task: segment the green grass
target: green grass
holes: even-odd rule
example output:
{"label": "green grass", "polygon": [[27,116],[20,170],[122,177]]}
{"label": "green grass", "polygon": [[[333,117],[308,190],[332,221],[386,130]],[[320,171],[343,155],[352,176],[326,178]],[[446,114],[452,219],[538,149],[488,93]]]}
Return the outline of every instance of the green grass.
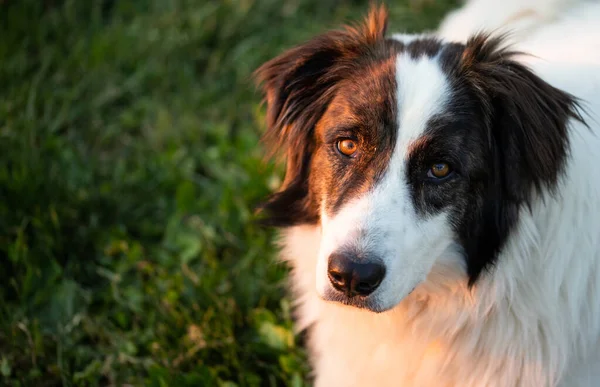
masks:
{"label": "green grass", "polygon": [[[264,61],[322,31],[361,16],[368,7],[367,1],[283,0],[177,0],[133,1],[0,0],[0,384],[11,386],[104,385],[222,385],[226,386],[301,385],[310,381],[301,340],[293,335],[289,298],[285,294],[286,266],[276,263],[272,232],[253,225],[253,209],[281,180],[281,169],[264,163],[259,138],[264,126],[264,111],[251,80],[251,72]],[[433,27],[453,2],[391,1],[391,29],[413,31]]]}

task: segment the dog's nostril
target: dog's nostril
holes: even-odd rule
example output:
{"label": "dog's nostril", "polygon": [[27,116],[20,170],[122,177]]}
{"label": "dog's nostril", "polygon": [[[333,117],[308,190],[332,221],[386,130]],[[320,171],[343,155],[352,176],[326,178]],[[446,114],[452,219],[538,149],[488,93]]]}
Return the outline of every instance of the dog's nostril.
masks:
{"label": "dog's nostril", "polygon": [[377,280],[373,282],[367,282],[363,281],[358,283],[355,288],[357,293],[361,294],[363,293],[367,294],[372,292],[373,291],[377,288],[381,281]]}
{"label": "dog's nostril", "polygon": [[350,297],[357,295],[366,296],[372,293],[381,283],[385,274],[385,270],[384,266],[378,263],[367,262],[363,263],[357,262],[346,254],[334,253],[329,258],[328,271],[328,275],[330,282],[334,288]]}
{"label": "dog's nostril", "polygon": [[329,279],[332,285],[337,289],[341,291],[346,291],[346,286],[351,284],[351,278],[346,279],[344,275],[341,273],[337,272],[331,269],[328,273]]}
{"label": "dog's nostril", "polygon": [[372,291],[372,287],[371,284],[365,282],[361,282],[357,284],[355,288],[357,293],[368,293]]}
{"label": "dog's nostril", "polygon": [[337,282],[343,282],[343,276],[337,273],[331,273],[330,275],[333,280]]}

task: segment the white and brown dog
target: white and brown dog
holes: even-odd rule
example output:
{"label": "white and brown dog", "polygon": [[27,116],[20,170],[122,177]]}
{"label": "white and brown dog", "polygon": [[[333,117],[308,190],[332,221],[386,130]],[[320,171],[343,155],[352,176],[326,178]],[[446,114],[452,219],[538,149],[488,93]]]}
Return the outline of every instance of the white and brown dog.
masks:
{"label": "white and brown dog", "polygon": [[[447,17],[437,34],[386,36],[386,10],[374,7],[362,25],[324,34],[266,63],[256,72],[267,96],[267,140],[286,155],[287,167],[284,185],[263,207],[270,223],[282,228],[283,257],[292,263],[299,329],[308,329],[312,364],[317,386],[600,386],[600,123],[600,3],[561,1],[474,0]],[[501,36],[478,31],[513,29],[511,48]]]}

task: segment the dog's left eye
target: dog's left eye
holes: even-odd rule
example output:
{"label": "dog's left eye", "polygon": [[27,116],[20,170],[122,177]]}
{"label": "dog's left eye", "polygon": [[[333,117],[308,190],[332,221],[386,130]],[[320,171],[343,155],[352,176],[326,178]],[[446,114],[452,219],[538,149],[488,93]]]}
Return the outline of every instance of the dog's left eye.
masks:
{"label": "dog's left eye", "polygon": [[447,177],[452,173],[452,169],[448,163],[440,162],[432,165],[428,171],[427,176],[430,178],[437,179],[437,180],[446,178]]}

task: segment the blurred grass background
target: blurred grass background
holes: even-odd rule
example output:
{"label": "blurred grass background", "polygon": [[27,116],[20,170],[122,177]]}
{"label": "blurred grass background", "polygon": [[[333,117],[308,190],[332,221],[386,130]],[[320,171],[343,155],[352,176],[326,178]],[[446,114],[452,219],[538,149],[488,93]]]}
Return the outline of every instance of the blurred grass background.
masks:
{"label": "blurred grass background", "polygon": [[[368,7],[368,1],[335,0],[134,0],[128,1],[0,0],[0,384],[11,386],[127,385],[178,386],[220,385],[225,386],[302,385],[310,381],[301,339],[293,335],[289,298],[285,294],[286,266],[276,263],[272,231],[258,228],[252,222],[253,207],[280,183],[281,169],[264,163],[259,138],[264,126],[264,108],[251,80],[251,72],[268,59],[322,31],[361,17]],[[455,1],[390,0],[390,29],[398,32],[431,29]]]}

